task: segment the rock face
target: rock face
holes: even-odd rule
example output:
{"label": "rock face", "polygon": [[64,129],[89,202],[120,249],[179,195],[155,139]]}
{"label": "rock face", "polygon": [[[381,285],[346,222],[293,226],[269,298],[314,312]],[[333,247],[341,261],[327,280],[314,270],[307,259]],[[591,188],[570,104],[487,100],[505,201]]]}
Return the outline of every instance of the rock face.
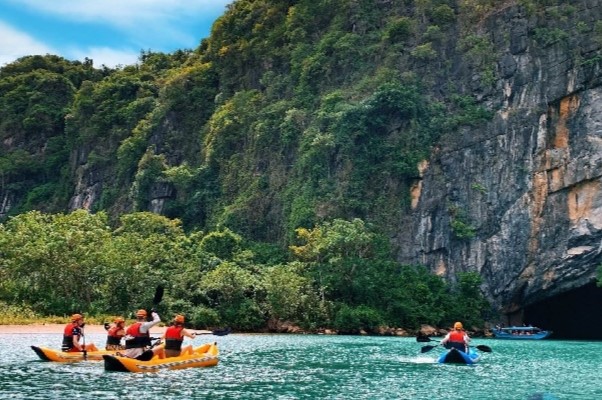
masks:
{"label": "rock face", "polygon": [[[592,282],[602,259],[602,75],[598,58],[602,40],[595,28],[602,17],[602,1],[574,1],[571,15],[550,22],[545,31],[535,29],[542,24],[513,2],[483,22],[482,33],[494,43],[498,53],[495,88],[475,87],[474,91],[495,111],[495,118],[484,128],[467,128],[460,138],[446,138],[421,169],[422,175],[413,192],[412,232],[399,240],[401,262],[421,262],[439,274],[453,279],[457,272],[476,271],[483,276],[485,290],[494,304],[508,314],[519,311],[523,307]],[[562,40],[545,42],[541,35],[566,32]],[[459,227],[471,227],[472,233],[461,232]],[[459,82],[472,82],[465,76],[458,78]]]}
{"label": "rock face", "polygon": [[[495,307],[509,314],[520,313],[524,308],[592,283],[602,259],[602,32],[602,0],[507,0],[494,2],[476,1],[430,2],[456,5],[425,11],[413,22],[428,25],[430,11],[450,9],[440,20],[443,26],[429,25],[432,35],[418,38],[428,41],[426,61],[413,58],[409,47],[395,47],[395,73],[424,77],[425,87],[431,86],[433,97],[461,94],[476,100],[495,115],[487,125],[466,126],[442,138],[430,157],[419,164],[419,176],[411,190],[411,212],[394,224],[398,260],[403,263],[426,265],[434,272],[453,281],[459,272],[478,272],[483,278],[483,289]],[[136,124],[119,126],[112,141],[100,136],[71,153],[71,182],[60,182],[73,189],[67,210],[112,207],[113,214],[141,209],[163,214],[178,193],[170,184],[159,180],[135,192],[130,177],[117,182],[117,168],[102,159],[114,160],[122,141]],[[169,166],[198,165],[205,139],[203,126],[211,117],[213,102],[221,104],[226,96],[217,85],[205,94],[194,93],[189,109],[178,102],[218,77],[198,71],[199,77],[165,90],[172,92],[182,91],[186,95],[174,96],[173,109],[163,104],[148,115],[162,121],[146,133],[148,122],[144,120],[142,132],[149,135],[147,146]],[[266,161],[259,144],[243,150],[242,122],[229,129],[234,137],[225,144],[237,147],[227,154],[246,151],[254,154],[242,165],[256,166],[256,173],[269,178],[256,181],[273,189],[271,198],[285,187],[294,163],[295,152]],[[250,226],[267,216],[275,221],[274,237],[284,231],[285,211],[279,202],[274,206],[266,202],[249,214]],[[45,137],[2,137],[1,148],[28,148],[33,155],[43,154],[47,146]],[[24,202],[7,189],[20,184],[0,175],[0,219]],[[219,220],[203,202],[218,192],[218,183],[198,178],[203,186],[193,204],[208,208],[194,215],[198,219]],[[428,2],[382,1],[378,2],[383,11],[402,7],[412,17],[412,8],[429,7]],[[489,7],[493,3],[497,4],[484,18],[474,21],[462,20],[471,10]],[[290,132],[304,131],[309,125],[310,116],[300,111]],[[382,202],[406,205],[404,189]],[[137,158],[137,140],[132,142],[128,158]],[[322,206],[319,217],[329,217],[330,207]],[[381,18],[383,22],[403,12],[398,10]],[[230,199],[236,199],[237,185],[232,185]],[[472,46],[459,44],[461,40],[472,38]],[[239,80],[237,76],[228,76],[228,85]],[[84,120],[76,130],[87,131]],[[141,100],[125,96],[123,102]],[[259,142],[258,138],[249,138],[248,143]],[[110,203],[113,196],[124,200]],[[291,116],[300,110],[290,108]],[[261,77],[261,70],[250,75]],[[232,182],[239,178],[232,172]]]}

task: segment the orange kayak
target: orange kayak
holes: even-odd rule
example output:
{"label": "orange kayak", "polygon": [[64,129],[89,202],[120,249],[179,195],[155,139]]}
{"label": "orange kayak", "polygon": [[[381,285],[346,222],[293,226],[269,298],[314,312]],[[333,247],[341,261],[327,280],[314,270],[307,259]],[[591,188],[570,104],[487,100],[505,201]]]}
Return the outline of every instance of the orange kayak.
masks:
{"label": "orange kayak", "polygon": [[118,351],[112,351],[104,350],[94,351],[80,352],[65,352],[45,347],[31,346],[34,351],[43,361],[60,362],[69,362],[92,361],[98,361],[102,360],[103,355],[113,355]]}
{"label": "orange kayak", "polygon": [[114,355],[103,355],[105,371],[131,372],[158,372],[162,370],[174,370],[195,367],[209,367],[217,365],[219,352],[216,343],[207,343],[193,349],[193,354],[188,354],[175,357],[160,359],[156,356],[149,361],[141,361],[136,359]]}

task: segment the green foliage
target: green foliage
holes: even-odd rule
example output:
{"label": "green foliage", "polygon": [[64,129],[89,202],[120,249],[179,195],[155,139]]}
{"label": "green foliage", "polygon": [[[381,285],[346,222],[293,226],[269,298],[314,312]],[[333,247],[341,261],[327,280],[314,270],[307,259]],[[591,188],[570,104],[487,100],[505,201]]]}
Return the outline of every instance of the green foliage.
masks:
{"label": "green foliage", "polygon": [[456,18],[454,10],[447,4],[442,4],[435,6],[431,13],[431,17],[433,21],[436,25],[444,26],[450,24],[455,21]]}
{"label": "green foliage", "polygon": [[263,289],[260,281],[248,271],[230,262],[223,262],[213,270],[204,275],[199,283],[209,300],[209,305],[218,311],[222,317],[221,321],[226,325],[246,330],[258,329],[266,323],[254,296]]}
{"label": "green foliage", "polygon": [[452,321],[464,320],[464,325],[470,327],[477,326],[482,326],[489,308],[489,304],[483,295],[479,287],[482,282],[482,278],[478,273],[472,272],[459,273],[457,277],[458,281],[456,286],[452,292],[452,297],[447,311],[446,320],[451,326]]}
{"label": "green foliage", "polygon": [[404,42],[412,37],[415,31],[415,21],[408,17],[398,17],[398,18],[391,20],[385,29],[384,34],[384,39],[393,43],[400,42]]}
{"label": "green foliage", "polygon": [[476,182],[471,185],[471,188],[475,190],[481,192],[479,193],[486,194],[487,192],[487,191],[486,187],[482,184],[478,182]]}
{"label": "green foliage", "polygon": [[356,307],[351,307],[344,305],[337,311],[334,323],[334,327],[343,332],[355,333],[360,330],[372,331],[376,331],[379,326],[382,326],[383,322],[383,318],[378,311],[369,307],[363,305]]}
{"label": "green foliage", "polygon": [[451,228],[453,233],[455,237],[462,240],[469,239],[473,238],[476,234],[476,230],[467,220],[466,214],[456,206],[451,206],[448,208],[451,218]]}
{"label": "green foliage", "polygon": [[471,25],[476,24],[488,15],[497,5],[495,0],[464,0],[459,3],[460,7],[459,8],[460,12],[461,20],[468,30]]}
{"label": "green foliage", "polygon": [[285,321],[294,321],[306,328],[314,328],[322,324],[326,319],[326,315],[320,301],[318,292],[314,289],[312,280],[305,275],[304,271],[304,265],[301,263],[292,263],[284,265],[276,265],[263,271],[263,279],[266,293],[265,302],[266,311],[273,319]]}
{"label": "green foliage", "polygon": [[[431,122],[433,126],[445,133],[452,132],[463,126],[478,126],[491,120],[493,116],[493,112],[478,104],[472,96],[460,95],[452,95],[447,109],[441,108],[438,112],[434,113],[434,116]],[[452,141],[454,139],[448,136],[445,138]]]}
{"label": "green foliage", "polygon": [[239,92],[231,99],[217,109],[208,122],[208,130],[205,136],[204,151],[204,156],[208,164],[226,164],[230,157],[240,151],[245,143],[245,133],[247,133],[247,129],[253,120],[261,99],[261,95],[257,91]]}
{"label": "green foliage", "polygon": [[220,317],[217,311],[208,307],[204,306],[196,306],[191,311],[186,313],[188,321],[194,328],[211,327],[218,327],[223,326],[221,322]]}
{"label": "green foliage", "polygon": [[148,199],[152,198],[152,191],[158,182],[164,182],[162,173],[167,167],[166,161],[164,155],[156,155],[153,150],[149,148],[138,164],[138,168],[132,188],[133,196],[135,201],[134,206],[137,210],[144,210],[148,209]]}
{"label": "green foliage", "polygon": [[35,311],[47,314],[69,314],[76,310],[89,309],[95,298],[100,296],[100,288],[95,284],[101,280],[102,268],[98,261],[103,258],[105,243],[110,234],[104,214],[90,215],[82,210],[68,215],[45,215],[38,212],[23,214],[8,221],[0,233],[0,252],[3,256],[0,269],[2,276],[0,293],[5,293],[8,297],[4,299],[14,303],[28,303]]}
{"label": "green foliage", "polygon": [[223,260],[228,260],[232,259],[234,255],[240,251],[241,237],[226,228],[224,230],[217,232],[211,232],[202,238],[200,245],[201,250],[217,257]]}
{"label": "green foliage", "polygon": [[444,38],[444,33],[441,28],[437,25],[432,25],[428,26],[424,34],[424,38],[429,41],[432,42],[439,42],[443,40]]}
{"label": "green foliage", "polygon": [[437,52],[433,49],[431,41],[426,43],[418,46],[411,51],[411,55],[420,61],[428,61],[433,60],[437,58]]}
{"label": "green foliage", "polygon": [[557,28],[537,27],[534,31],[534,39],[543,47],[548,47],[558,43],[567,43],[569,36],[567,32],[561,29]]}
{"label": "green foliage", "polygon": [[478,276],[460,274],[457,287],[451,292],[439,277],[428,274],[424,268],[404,267],[392,261],[386,239],[370,230],[362,220],[325,222],[312,230],[299,229],[299,237],[305,244],[291,248],[299,260],[283,264],[257,265],[254,254],[243,248],[239,237],[229,232],[215,232],[205,235],[200,232],[185,233],[180,221],[145,212],[124,215],[115,230],[108,227],[106,214],[78,211],[67,215],[32,212],[13,217],[0,227],[0,302],[21,305],[36,315],[67,315],[76,311],[94,315],[127,315],[133,310],[148,306],[157,285],[166,285],[166,294],[159,310],[162,315],[184,313],[195,327],[228,325],[238,330],[254,331],[265,328],[268,320],[292,323],[311,330],[326,326],[335,327],[343,332],[372,331],[385,324],[415,328],[422,323],[438,324],[462,314],[465,321],[478,321],[487,305],[480,294]]}
{"label": "green foliage", "polygon": [[380,236],[370,230],[363,221],[356,219],[351,221],[337,220],[325,222],[313,229],[309,230],[302,228],[297,229],[298,238],[304,244],[290,247],[295,256],[306,263],[308,267],[306,272],[316,283],[322,300],[329,302],[342,302],[350,306],[366,305],[382,307],[377,293],[381,293],[381,285],[387,278],[389,271],[386,263],[389,257],[388,248]]}

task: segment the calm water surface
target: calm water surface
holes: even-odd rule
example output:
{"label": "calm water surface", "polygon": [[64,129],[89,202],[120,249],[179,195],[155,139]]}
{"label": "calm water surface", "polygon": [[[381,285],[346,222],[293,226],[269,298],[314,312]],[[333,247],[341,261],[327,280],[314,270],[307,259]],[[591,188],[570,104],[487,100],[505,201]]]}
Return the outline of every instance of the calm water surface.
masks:
{"label": "calm water surface", "polygon": [[[148,374],[105,372],[102,362],[63,364],[40,361],[29,346],[35,345],[59,348],[62,335],[33,333],[24,335],[0,334],[0,399],[56,399],[60,398],[99,399],[334,399],[531,399],[578,399],[589,400],[602,399],[602,342],[560,341],[505,341],[492,339],[474,340],[473,345],[483,344],[492,347],[493,353],[482,353],[482,360],[475,366],[441,365],[434,362],[440,348],[422,354],[419,349],[425,344],[411,338],[303,335],[252,335],[232,334],[224,337],[200,336],[194,340],[195,344],[217,340],[221,354],[219,366],[212,368],[197,368]],[[104,343],[104,335],[87,335],[88,342]]]}

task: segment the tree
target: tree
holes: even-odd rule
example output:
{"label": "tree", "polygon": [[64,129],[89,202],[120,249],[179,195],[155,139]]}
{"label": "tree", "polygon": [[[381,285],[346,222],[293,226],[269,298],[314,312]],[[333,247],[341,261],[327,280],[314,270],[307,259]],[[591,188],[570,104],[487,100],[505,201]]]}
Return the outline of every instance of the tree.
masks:
{"label": "tree", "polygon": [[291,247],[292,252],[300,259],[309,263],[311,274],[318,284],[323,299],[340,301],[350,305],[361,304],[366,297],[366,286],[362,284],[378,275],[378,271],[374,269],[375,262],[380,255],[379,242],[377,236],[369,230],[365,223],[359,219],[348,221],[336,219],[331,222],[325,222],[311,230],[300,228],[296,230],[299,240],[305,244]]}
{"label": "tree", "polygon": [[0,230],[0,254],[2,254],[0,291],[9,302],[30,304],[34,310],[42,313],[69,314],[75,311],[88,310],[95,301],[103,295],[98,283],[103,281],[104,266],[102,262],[107,242],[110,238],[110,231],[107,225],[107,216],[103,213],[93,214],[80,210],[67,215],[59,214],[53,215],[32,211],[10,219]]}
{"label": "tree", "polygon": [[218,310],[223,324],[245,330],[251,330],[261,328],[265,323],[265,319],[254,297],[263,289],[256,276],[232,262],[223,262],[213,270],[204,275],[198,285],[203,288],[212,308]]}

